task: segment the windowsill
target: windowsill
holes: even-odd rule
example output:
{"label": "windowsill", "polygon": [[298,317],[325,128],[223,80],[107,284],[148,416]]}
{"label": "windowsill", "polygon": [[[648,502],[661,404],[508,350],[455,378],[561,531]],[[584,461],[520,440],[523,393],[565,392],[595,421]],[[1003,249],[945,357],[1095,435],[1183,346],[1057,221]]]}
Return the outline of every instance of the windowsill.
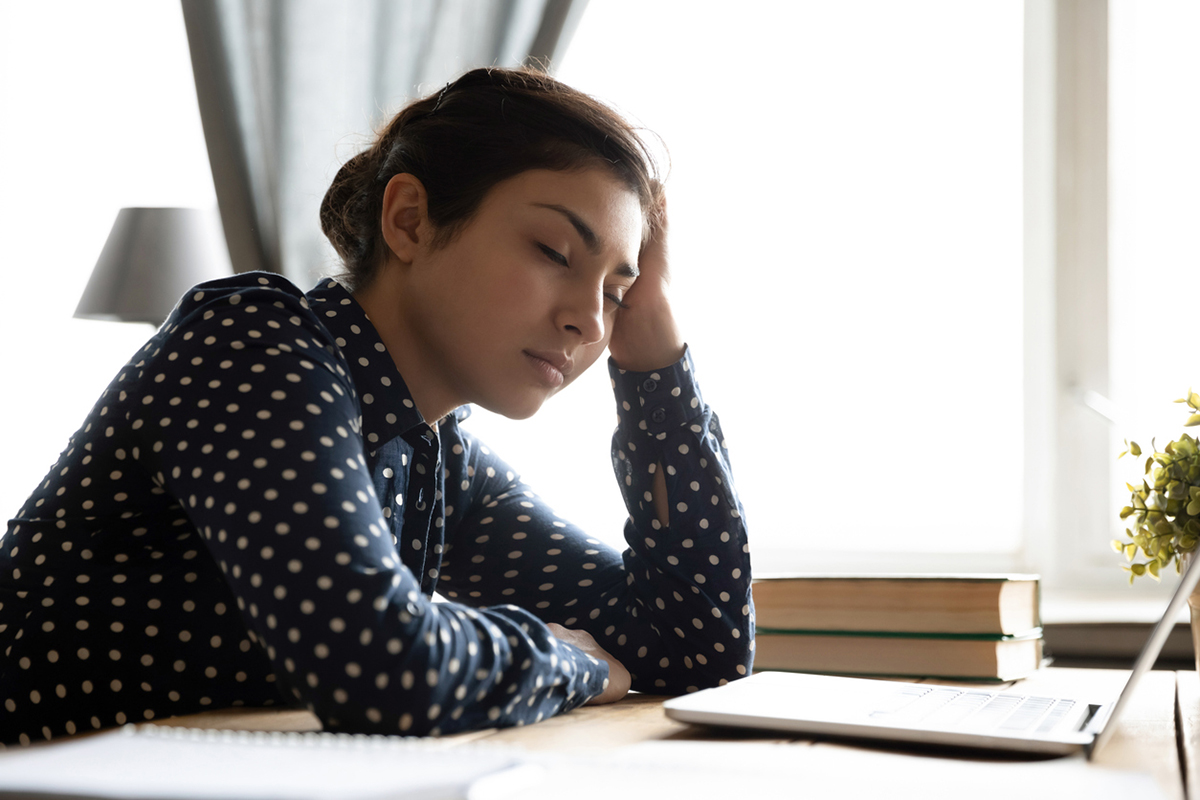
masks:
{"label": "windowsill", "polygon": [[[1147,640],[1154,626],[1162,616],[1167,600],[1160,597],[1133,596],[1114,599],[1112,594],[1044,591],[1042,601],[1042,614],[1046,651],[1057,666],[1109,668],[1129,668]],[[1160,669],[1195,669],[1189,614],[1185,608],[1180,614],[1155,666]]]}

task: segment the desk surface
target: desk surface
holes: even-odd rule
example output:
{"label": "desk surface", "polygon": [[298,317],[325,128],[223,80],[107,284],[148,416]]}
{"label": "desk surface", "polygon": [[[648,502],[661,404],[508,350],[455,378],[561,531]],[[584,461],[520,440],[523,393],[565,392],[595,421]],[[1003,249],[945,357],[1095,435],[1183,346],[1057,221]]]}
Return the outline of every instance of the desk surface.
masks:
{"label": "desk surface", "polygon": [[[974,757],[960,753],[917,753],[883,746],[860,746],[779,735],[735,732],[686,725],[668,719],[660,708],[665,697],[633,694],[622,701],[608,706],[590,706],[526,727],[471,732],[442,738],[451,742],[491,742],[516,745],[532,750],[577,753],[605,752],[624,746],[655,742],[721,743],[753,748],[778,745],[822,748],[819,752],[840,758],[862,758],[864,765],[886,753],[892,769],[910,762],[927,766],[945,760],[996,764],[1005,758],[986,754]],[[1123,716],[1115,735],[1087,769],[1115,768],[1150,772],[1166,798],[1200,797],[1200,679],[1195,672],[1156,671],[1147,674]],[[319,721],[308,712],[289,710],[233,709],[162,720],[155,724],[210,728],[298,731],[320,730]],[[1080,696],[1115,697],[1127,678],[1125,670],[1045,669],[1018,684],[1023,691],[1074,694]],[[1024,798],[1035,797],[1028,785],[1012,792]]]}

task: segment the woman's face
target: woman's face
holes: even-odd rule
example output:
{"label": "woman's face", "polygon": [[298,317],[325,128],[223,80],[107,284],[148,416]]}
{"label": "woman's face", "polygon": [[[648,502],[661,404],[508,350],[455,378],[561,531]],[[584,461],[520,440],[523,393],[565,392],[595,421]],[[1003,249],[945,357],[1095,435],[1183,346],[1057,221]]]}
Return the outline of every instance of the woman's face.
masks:
{"label": "woman's face", "polygon": [[517,420],[533,415],[547,398],[563,388],[594,363],[608,345],[620,300],[635,280],[644,220],[638,197],[602,167],[568,172],[532,169],[498,184],[488,193],[474,216],[450,243],[437,249],[423,248],[413,266],[409,297],[405,297],[412,335],[419,338],[429,378],[455,405],[470,402]]}

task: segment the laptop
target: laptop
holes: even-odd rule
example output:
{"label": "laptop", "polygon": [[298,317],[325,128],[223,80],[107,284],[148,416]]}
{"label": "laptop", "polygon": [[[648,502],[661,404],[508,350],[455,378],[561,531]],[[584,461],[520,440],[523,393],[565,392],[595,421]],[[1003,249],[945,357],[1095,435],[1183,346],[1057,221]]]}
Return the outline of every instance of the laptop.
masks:
{"label": "laptop", "polygon": [[1186,571],[1165,612],[1145,644],[1124,687],[1114,702],[1095,703],[1093,698],[1029,695],[1021,694],[1019,683],[1010,690],[991,690],[787,672],[762,672],[731,683],[669,700],[663,704],[668,717],[682,722],[838,737],[860,738],[1057,755],[1084,751],[1090,760],[1109,738],[1136,685],[1155,662],[1190,594],[1200,582],[1200,570],[1194,562]]}

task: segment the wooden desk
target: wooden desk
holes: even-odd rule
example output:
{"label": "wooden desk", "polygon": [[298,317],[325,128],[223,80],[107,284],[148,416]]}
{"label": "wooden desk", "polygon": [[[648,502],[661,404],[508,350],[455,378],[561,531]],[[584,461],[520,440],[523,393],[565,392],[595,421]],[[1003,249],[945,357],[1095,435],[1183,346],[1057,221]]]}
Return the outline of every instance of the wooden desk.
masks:
{"label": "wooden desk", "polygon": [[[614,705],[585,707],[531,726],[472,732],[442,738],[449,743],[484,741],[518,746],[542,753],[602,754],[623,746],[654,742],[722,743],[741,747],[737,753],[779,759],[779,746],[813,748],[805,754],[823,754],[869,770],[881,763],[891,769],[918,766],[926,772],[940,764],[979,765],[986,770],[1039,768],[1027,758],[931,750],[918,751],[883,745],[863,745],[689,726],[666,718],[661,707],[664,697],[634,694]],[[1155,671],[1146,675],[1110,742],[1085,769],[1115,768],[1150,772],[1167,799],[1200,798],[1200,677],[1194,672]],[[318,719],[307,712],[287,710],[231,709],[163,720],[154,724],[210,728],[298,731],[320,730]],[[1115,697],[1127,677],[1126,671],[1050,668],[1018,684],[1023,691],[1074,694],[1081,697]],[[1041,796],[1036,784],[1009,787],[1023,800]]]}

